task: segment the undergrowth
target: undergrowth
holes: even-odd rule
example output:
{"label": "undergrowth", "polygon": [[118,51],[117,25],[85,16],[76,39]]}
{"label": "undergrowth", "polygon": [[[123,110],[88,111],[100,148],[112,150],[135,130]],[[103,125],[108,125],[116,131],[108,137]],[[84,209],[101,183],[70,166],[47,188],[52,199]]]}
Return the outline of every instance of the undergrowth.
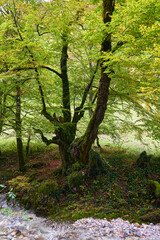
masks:
{"label": "undergrowth", "polygon": [[160,157],[152,157],[150,168],[147,170],[136,167],[136,161],[138,157],[137,153],[126,151],[126,150],[107,147],[98,150],[106,163],[106,168],[104,172],[96,176],[91,176],[87,174],[87,168],[82,167],[76,163],[72,168],[67,176],[62,176],[58,149],[54,147],[46,149],[33,146],[29,156],[27,158],[27,172],[23,175],[17,171],[16,157],[10,153],[5,151],[6,157],[6,162],[1,163],[0,176],[0,183],[9,186],[16,195],[16,199],[22,203],[27,208],[34,208],[38,214],[46,215],[58,221],[70,220],[70,221],[85,217],[105,218],[110,219],[120,217],[131,221],[143,222],[159,222],[160,218],[160,211],[157,204],[158,199],[155,199],[149,183],[150,180],[160,182]]}

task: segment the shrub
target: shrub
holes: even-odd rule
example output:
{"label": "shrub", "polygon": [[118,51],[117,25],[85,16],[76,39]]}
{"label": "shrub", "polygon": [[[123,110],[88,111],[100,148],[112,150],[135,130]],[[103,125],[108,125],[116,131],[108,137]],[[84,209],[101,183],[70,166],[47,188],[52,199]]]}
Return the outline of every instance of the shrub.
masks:
{"label": "shrub", "polygon": [[55,196],[59,190],[59,188],[57,183],[54,179],[54,181],[47,180],[47,181],[42,182],[37,191],[38,192],[44,195],[50,196],[52,196],[50,195]]}

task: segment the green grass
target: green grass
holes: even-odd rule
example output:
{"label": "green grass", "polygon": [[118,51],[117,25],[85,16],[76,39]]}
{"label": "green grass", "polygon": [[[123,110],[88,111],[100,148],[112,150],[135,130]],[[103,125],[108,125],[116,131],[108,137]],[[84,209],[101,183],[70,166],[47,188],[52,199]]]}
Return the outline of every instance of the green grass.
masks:
{"label": "green grass", "polygon": [[0,148],[3,154],[4,151],[5,153],[8,152],[16,152],[16,142],[14,138],[10,137],[11,138],[7,137],[0,137]]}
{"label": "green grass", "polygon": [[[15,137],[0,137],[0,148],[2,152],[3,153],[16,152],[17,150],[16,145],[16,141]],[[32,153],[35,152],[42,152],[53,149],[53,145],[47,146],[40,140],[36,139],[32,140],[31,141],[30,146],[30,150]],[[23,144],[24,148],[24,152],[27,144],[27,139],[24,139]]]}
{"label": "green grass", "polygon": [[104,146],[105,145],[113,147],[113,146],[120,149],[122,148],[124,149],[128,149],[130,152],[139,153],[143,151],[145,151],[149,154],[160,155],[160,142],[152,139],[144,135],[141,141],[137,139],[136,138],[134,133],[128,133],[130,134],[125,133],[127,134],[122,134],[120,139],[113,139],[109,136],[102,134],[99,135],[100,143],[100,145]]}

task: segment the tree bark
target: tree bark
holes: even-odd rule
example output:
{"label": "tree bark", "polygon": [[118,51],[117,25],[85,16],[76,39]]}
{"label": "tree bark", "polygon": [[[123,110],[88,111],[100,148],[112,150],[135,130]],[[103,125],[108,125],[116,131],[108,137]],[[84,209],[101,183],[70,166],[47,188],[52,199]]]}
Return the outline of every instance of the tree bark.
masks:
{"label": "tree bark", "polygon": [[4,119],[6,111],[6,103],[7,95],[5,94],[1,91],[0,94],[0,136],[3,130]]}
{"label": "tree bark", "polygon": [[68,150],[69,148],[69,144],[68,146],[65,142],[64,144],[60,144],[59,147],[59,151],[61,159],[62,165],[62,173],[63,175],[67,174],[67,170],[71,167],[74,162],[75,162],[70,153]]}
{"label": "tree bark", "polygon": [[31,136],[29,132],[27,143],[26,150],[26,156],[28,156],[30,148],[30,146]]}
{"label": "tree bark", "polygon": [[61,68],[62,84],[63,88],[62,90],[63,98],[62,96],[63,104],[63,114],[64,122],[71,122],[71,117],[70,100],[70,93],[68,77],[67,68],[68,53],[67,55],[68,47],[67,38],[67,34],[63,34],[62,39],[63,43],[61,57]]}
{"label": "tree bark", "polygon": [[3,92],[0,92],[0,134],[1,136],[3,125],[3,112],[2,107],[3,109],[2,104],[3,104],[2,101]]}
{"label": "tree bark", "polygon": [[25,163],[23,149],[22,133],[21,118],[21,90],[19,85],[19,81],[16,81],[16,123],[15,130],[16,134],[17,148],[18,161],[19,167],[19,171],[20,171],[24,172],[25,170]]}

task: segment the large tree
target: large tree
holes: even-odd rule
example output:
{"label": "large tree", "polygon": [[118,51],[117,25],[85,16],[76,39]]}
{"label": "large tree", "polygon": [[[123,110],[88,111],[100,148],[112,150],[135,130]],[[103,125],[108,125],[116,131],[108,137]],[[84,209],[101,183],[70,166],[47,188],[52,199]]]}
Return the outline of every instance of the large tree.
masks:
{"label": "large tree", "polygon": [[[140,23],[147,27],[147,21],[142,15],[148,12],[147,1],[144,0],[142,4],[138,1],[133,0],[129,2],[127,1],[116,5],[115,12],[114,7],[115,2],[111,0],[95,1],[95,4],[84,1],[59,1],[59,0],[47,2],[39,1],[27,1],[13,0],[11,1],[2,1],[0,18],[2,31],[0,37],[1,43],[0,45],[2,57],[1,68],[2,78],[7,77],[11,75],[15,77],[20,75],[23,77],[32,76],[32,80],[28,82],[26,88],[30,89],[30,93],[33,97],[28,96],[30,107],[36,106],[41,109],[41,119],[35,115],[35,122],[32,126],[41,136],[42,140],[48,145],[53,143],[58,145],[62,161],[63,173],[76,161],[86,165],[90,158],[90,151],[93,143],[97,135],[99,126],[103,120],[108,103],[118,103],[118,108],[121,108],[120,104],[122,98],[127,108],[131,107],[138,112],[143,111],[148,118],[148,111],[145,111],[142,96],[145,87],[150,83],[150,90],[153,85],[153,78],[148,78],[146,73],[147,84],[137,79],[137,76],[142,76],[143,69],[147,70],[149,62],[153,64],[150,69],[154,69],[156,56],[147,58],[151,51],[147,49],[149,42],[141,47],[144,37],[138,27]],[[91,107],[93,108],[93,113],[85,128],[81,137],[77,137],[77,129],[80,121]],[[148,60],[147,65],[143,66],[143,60],[141,66],[137,67],[136,62],[140,57]],[[151,28],[146,30],[148,37],[150,33],[155,42],[154,31]],[[50,140],[45,137],[45,132],[54,132],[53,136]],[[146,91],[145,99],[147,103],[151,100],[150,95]],[[129,10],[131,6],[135,1],[137,9]],[[152,18],[151,27],[156,26],[156,20]],[[50,130],[44,129],[44,119],[47,119],[46,124]],[[131,20],[134,14],[137,15],[141,13],[137,18],[136,15],[132,24]],[[90,94],[92,94],[92,105],[88,99]],[[110,94],[110,102],[108,102],[109,92],[109,87],[111,87]],[[154,76],[157,79],[158,72]],[[115,13],[112,20],[113,10]],[[152,0],[153,5],[156,0]],[[99,10],[103,10],[101,15]],[[154,14],[149,12],[151,16]],[[32,102],[31,98],[35,98]],[[39,125],[38,129],[35,125]]]}
{"label": "large tree", "polygon": [[[74,109],[73,118],[71,112],[70,93],[67,62],[68,60],[68,49],[69,45],[68,40],[68,26],[63,30],[61,38],[62,38],[62,46],[60,63],[60,67],[61,71],[59,76],[62,80],[62,87],[63,117],[57,118],[55,113],[53,118],[47,111],[44,99],[44,95],[40,83],[39,84],[40,93],[42,98],[43,108],[42,113],[47,119],[55,124],[56,128],[55,133],[56,136],[51,139],[53,140],[47,140],[41,131],[42,140],[48,144],[53,143],[58,144],[62,161],[63,170],[66,171],[67,168],[76,160],[83,164],[88,164],[90,151],[93,144],[98,133],[98,129],[104,117],[107,105],[109,90],[110,83],[111,79],[106,71],[107,67],[102,57],[105,52],[111,51],[111,34],[105,30],[103,35],[101,49],[101,54],[102,60],[98,60],[97,65],[89,83],[87,85],[84,90],[81,102],[79,106]],[[95,74],[97,70],[98,64],[100,64],[101,74],[98,88],[97,101],[95,109],[86,129],[84,135],[79,138],[75,139],[76,135],[77,124],[84,114],[84,106],[93,82]],[[114,8],[114,1],[108,0],[103,1],[103,21],[106,27],[110,24],[111,20],[111,16]],[[77,18],[81,17],[79,12],[76,12]],[[69,22],[68,25],[73,24]]]}
{"label": "large tree", "polygon": [[[3,6],[1,10],[3,17],[11,23],[7,25],[7,28],[2,37],[7,39],[8,42],[11,41],[10,48],[11,54],[15,55],[18,54],[18,58],[13,60],[11,57],[4,61],[8,69],[19,73],[20,71],[31,70],[33,73],[37,82],[42,104],[42,115],[50,121],[55,126],[55,136],[49,141],[43,134],[41,130],[37,130],[41,135],[43,141],[47,144],[56,143],[59,147],[62,163],[64,173],[72,163],[77,160],[83,164],[87,164],[89,159],[89,152],[98,132],[98,128],[103,119],[108,99],[109,85],[111,80],[109,76],[106,72],[107,66],[104,66],[104,60],[97,59],[97,62],[91,78],[84,86],[84,90],[81,94],[83,98],[78,100],[79,106],[75,106],[73,116],[71,110],[71,105],[69,73],[67,64],[70,44],[72,34],[75,34],[75,38],[79,37],[84,33],[86,27],[87,34],[90,26],[85,25],[84,18],[87,18],[86,12],[91,6],[82,1],[78,6],[78,2],[70,3],[66,1],[61,2],[57,1],[48,4],[28,3],[23,3],[20,1],[12,1]],[[48,110],[41,75],[40,77],[42,69],[45,69],[53,73],[61,79],[62,89],[62,115],[57,117],[56,113],[51,114]],[[51,35],[58,35],[60,44],[59,49],[60,49],[59,56],[57,55],[60,59],[60,73],[52,67],[50,67],[45,64],[41,64],[42,59],[33,48],[36,38],[41,38],[41,36],[45,35],[41,41],[47,40],[46,35],[48,33],[50,42],[55,41],[55,37]],[[98,68],[100,64],[101,71],[101,75],[99,83],[97,98],[97,102],[95,110],[84,134],[81,138],[75,140],[76,136],[77,124],[83,116],[85,111],[85,104]],[[106,28],[111,20],[111,16],[114,6],[114,1],[103,1],[103,21]],[[104,52],[111,50],[111,35],[104,30],[102,41],[101,56],[102,56]],[[31,16],[33,17],[33,9],[38,12],[40,10],[41,16],[36,15],[36,20],[32,19],[33,23],[26,24],[25,20]],[[55,13],[59,19],[58,25],[54,26],[56,22],[52,20],[50,29],[46,26],[49,22]],[[20,116],[17,118],[20,113],[18,111],[16,115],[17,127],[19,126]],[[26,34],[29,34],[33,44],[28,42],[29,38]],[[37,21],[35,29],[31,26]],[[87,42],[88,46],[92,44],[92,42]],[[4,63],[1,70],[4,71]],[[16,96],[20,99],[20,93]],[[28,26],[33,28],[28,30]],[[37,60],[41,61],[41,62],[37,64]],[[16,86],[17,92],[19,92],[19,90]],[[43,21],[44,17],[47,20]],[[53,61],[53,55],[51,61]]]}

